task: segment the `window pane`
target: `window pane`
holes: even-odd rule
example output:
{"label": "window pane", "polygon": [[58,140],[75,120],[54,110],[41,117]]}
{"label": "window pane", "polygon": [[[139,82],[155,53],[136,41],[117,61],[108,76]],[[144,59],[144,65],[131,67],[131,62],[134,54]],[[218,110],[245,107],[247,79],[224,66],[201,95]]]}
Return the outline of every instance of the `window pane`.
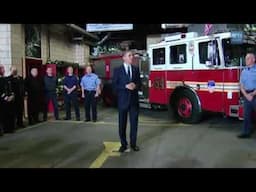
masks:
{"label": "window pane", "polygon": [[165,48],[161,48],[157,49],[153,49],[153,65],[160,65],[165,64]]}
{"label": "window pane", "polygon": [[171,64],[183,64],[187,62],[186,53],[186,44],[182,44],[184,45],[171,46],[170,49],[170,58]]}
{"label": "window pane", "polygon": [[240,62],[242,62],[242,65],[245,65],[245,63],[244,59],[247,52],[251,52],[256,53],[256,49],[255,45],[251,44],[243,43],[245,44],[239,45],[235,44],[231,44],[231,40],[229,39],[223,39],[222,42],[223,47],[224,55],[225,66],[229,66],[227,67],[234,66],[240,66]]}
{"label": "window pane", "polygon": [[[213,63],[215,65],[220,65],[220,61],[219,50],[218,46],[217,41],[206,41],[208,42],[203,42],[199,43],[199,55],[200,63],[202,64],[206,64],[208,62]],[[213,59],[217,58],[216,59],[216,60]],[[216,49],[216,53],[215,51]]]}

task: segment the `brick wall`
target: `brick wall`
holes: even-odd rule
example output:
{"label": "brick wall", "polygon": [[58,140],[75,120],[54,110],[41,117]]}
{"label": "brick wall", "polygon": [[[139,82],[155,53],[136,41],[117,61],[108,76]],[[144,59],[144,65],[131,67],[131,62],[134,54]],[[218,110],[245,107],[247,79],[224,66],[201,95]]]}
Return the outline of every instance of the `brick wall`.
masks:
{"label": "brick wall", "polygon": [[[89,60],[89,46],[88,46],[84,44],[75,43],[71,41],[71,36],[66,26],[58,24],[52,24],[50,25],[43,25],[42,28],[42,34],[41,38],[42,42],[42,55],[43,63],[46,63],[49,56],[49,48],[50,50],[50,59],[54,61],[54,60],[58,60],[76,63],[78,63],[81,65],[88,62]],[[50,43],[48,39],[48,38],[48,34],[50,38]]]}
{"label": "brick wall", "polygon": [[12,24],[11,27],[11,45],[12,65],[17,67],[19,75],[25,75],[25,38],[24,25],[22,24]]}
{"label": "brick wall", "polygon": [[[89,62],[89,46],[82,44],[78,44],[71,41],[71,37],[68,30],[64,25],[58,24],[42,24],[41,27],[42,31],[41,32],[41,58],[44,65],[50,56],[51,61],[57,60],[71,62],[76,62],[82,65]],[[0,63],[4,64],[6,71],[6,75],[9,75],[10,70],[9,70],[12,65],[17,67],[19,74],[25,76],[25,37],[24,24],[0,24]]]}
{"label": "brick wall", "polygon": [[0,64],[3,64],[5,67],[6,75],[9,75],[9,70],[11,66],[12,61],[11,48],[11,28],[10,24],[0,24]]}

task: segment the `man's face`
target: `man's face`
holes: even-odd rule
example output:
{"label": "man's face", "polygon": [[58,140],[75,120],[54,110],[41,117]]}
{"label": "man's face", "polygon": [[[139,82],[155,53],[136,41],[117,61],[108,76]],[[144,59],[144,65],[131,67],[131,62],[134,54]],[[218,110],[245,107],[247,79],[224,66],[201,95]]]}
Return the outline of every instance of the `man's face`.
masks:
{"label": "man's face", "polygon": [[72,75],[73,73],[73,68],[72,67],[68,67],[67,71],[69,75]]}
{"label": "man's face", "polygon": [[48,76],[52,76],[52,68],[50,67],[48,68],[47,68],[46,72]]}
{"label": "man's face", "polygon": [[35,68],[34,67],[31,71],[31,75],[34,77],[37,77],[38,73],[38,70]]}
{"label": "man's face", "polygon": [[255,56],[252,54],[247,54],[245,59],[246,61],[246,65],[249,66],[253,65],[255,62]]}
{"label": "man's face", "polygon": [[91,66],[87,66],[86,69],[86,73],[88,74],[92,73],[92,69]]}
{"label": "man's face", "polygon": [[11,69],[11,74],[15,76],[18,74],[17,68],[13,67]]}
{"label": "man's face", "polygon": [[132,64],[133,60],[133,56],[132,52],[126,52],[124,56],[123,57],[124,62],[128,64]]}

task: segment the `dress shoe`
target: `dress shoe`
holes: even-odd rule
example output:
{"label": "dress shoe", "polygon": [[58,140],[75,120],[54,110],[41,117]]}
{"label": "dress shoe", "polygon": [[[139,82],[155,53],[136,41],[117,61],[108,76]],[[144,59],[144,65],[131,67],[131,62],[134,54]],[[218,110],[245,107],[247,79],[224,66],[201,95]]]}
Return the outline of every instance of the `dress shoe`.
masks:
{"label": "dress shoe", "polygon": [[91,120],[87,119],[85,120],[83,121],[85,122],[89,122]]}
{"label": "dress shoe", "polygon": [[93,120],[93,122],[97,122],[97,120]]}
{"label": "dress shoe", "polygon": [[139,151],[140,150],[138,146],[131,146],[131,149],[133,149],[133,151]]}
{"label": "dress shoe", "polygon": [[29,122],[30,127],[31,126],[36,124],[33,122]]}
{"label": "dress shoe", "polygon": [[76,118],[76,121],[80,121],[80,118]]}
{"label": "dress shoe", "polygon": [[71,118],[65,118],[62,120],[71,120]]}
{"label": "dress shoe", "polygon": [[25,128],[26,126],[22,124],[23,125],[16,125],[20,128]]}
{"label": "dress shoe", "polygon": [[120,154],[121,153],[125,152],[129,152],[129,149],[125,146],[121,146],[119,149]]}
{"label": "dress shoe", "polygon": [[10,131],[6,131],[5,133],[15,133],[15,130],[8,130]]}
{"label": "dress shoe", "polygon": [[250,138],[251,137],[250,134],[241,134],[236,137],[243,139],[246,138]]}

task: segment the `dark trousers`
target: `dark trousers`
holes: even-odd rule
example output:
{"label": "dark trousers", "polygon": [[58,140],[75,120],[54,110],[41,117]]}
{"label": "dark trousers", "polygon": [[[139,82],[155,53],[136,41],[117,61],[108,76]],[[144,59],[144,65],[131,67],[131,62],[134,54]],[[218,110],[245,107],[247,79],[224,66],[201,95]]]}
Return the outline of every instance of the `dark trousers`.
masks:
{"label": "dark trousers", "polygon": [[66,117],[67,119],[71,119],[71,101],[74,106],[76,117],[76,119],[79,119],[80,118],[80,114],[78,102],[78,98],[77,94],[74,93],[68,94],[65,93],[64,98],[65,107],[66,111]]}
{"label": "dark trousers", "polygon": [[53,92],[54,93],[48,92],[47,92],[45,96],[45,104],[44,108],[45,106],[44,113],[44,120],[47,120],[48,109],[48,105],[51,100],[52,102],[54,110],[54,113],[55,119],[59,119],[58,105],[57,98],[57,94]]}
{"label": "dark trousers", "polygon": [[23,124],[23,120],[24,104],[24,99],[23,97],[19,97],[19,98],[15,100],[15,122],[18,126],[22,126]]}
{"label": "dark trousers", "polygon": [[139,110],[137,106],[131,106],[127,109],[123,109],[119,108],[119,134],[122,146],[127,146],[128,144],[126,138],[127,116],[129,112],[130,124],[130,145],[132,146],[136,146],[137,137],[138,119]]}
{"label": "dark trousers", "polygon": [[13,101],[11,102],[6,102],[4,105],[4,109],[5,109],[7,110],[3,111],[3,129],[5,133],[9,133],[14,131],[15,129],[15,114],[14,103]]}
{"label": "dark trousers", "polygon": [[252,121],[252,112],[255,111],[256,111],[256,97],[254,97],[252,101],[248,101],[245,97],[244,100],[244,119],[242,131],[243,134],[249,134],[251,133]]}
{"label": "dark trousers", "polygon": [[85,113],[86,111],[85,116],[86,120],[90,120],[91,118],[90,111],[92,108],[92,118],[93,120],[97,120],[97,98],[95,97],[96,91],[86,91],[85,89]]}
{"label": "dark trousers", "polygon": [[28,96],[28,116],[29,124],[37,123],[39,120],[39,115],[40,107],[39,96]]}
{"label": "dark trousers", "polygon": [[4,104],[0,103],[0,134],[1,136],[4,132],[4,124],[3,111],[3,105]]}

